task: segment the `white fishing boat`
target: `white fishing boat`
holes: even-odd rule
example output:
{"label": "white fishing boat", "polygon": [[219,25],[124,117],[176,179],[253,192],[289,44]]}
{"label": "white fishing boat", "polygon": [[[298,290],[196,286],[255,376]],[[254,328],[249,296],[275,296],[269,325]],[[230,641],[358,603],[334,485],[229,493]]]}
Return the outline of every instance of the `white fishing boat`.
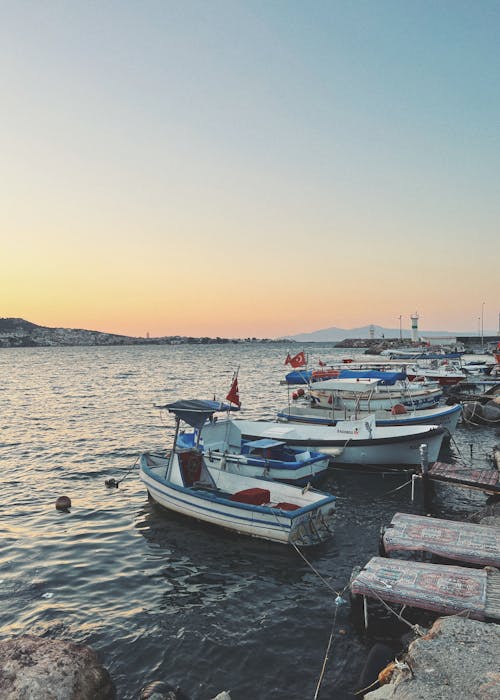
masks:
{"label": "white fishing boat", "polygon": [[[327,472],[330,457],[319,452],[292,447],[281,440],[266,438],[251,440],[243,439],[237,423],[233,421],[224,421],[225,430],[222,436],[218,430],[213,440],[206,434],[199,444],[210,467],[224,470],[244,476],[265,478],[297,485],[312,483]],[[178,445],[188,448],[196,446],[197,431],[190,431],[178,434]]]}
{"label": "white fishing boat", "polygon": [[373,466],[414,467],[420,464],[420,445],[427,444],[429,462],[436,462],[445,433],[443,428],[433,425],[424,425],[381,427],[376,425],[375,416],[372,415],[362,421],[342,421],[333,426],[291,423],[285,423],[276,421],[236,420],[230,418],[207,424],[201,429],[201,437],[204,442],[211,443],[223,438],[227,430],[225,423],[230,420],[236,424],[244,439],[253,440],[265,438],[280,440],[291,446],[306,450],[315,450],[335,457],[335,463],[365,465]]}
{"label": "white fishing boat", "polygon": [[442,386],[451,386],[460,382],[467,378],[467,373],[458,365],[445,361],[439,364],[436,360],[429,363],[417,363],[413,365],[407,365],[406,370],[408,378],[411,382],[426,380],[438,382]]}
{"label": "white fishing boat", "polygon": [[431,408],[438,404],[443,395],[443,389],[435,383],[425,384],[397,380],[391,383],[384,379],[372,377],[339,377],[339,378],[317,382],[309,386],[308,395],[315,404],[327,408],[333,406],[340,409],[346,409],[352,412],[359,411],[370,413],[380,409],[390,409],[396,404],[401,404],[409,409]]}
{"label": "white fishing boat", "polygon": [[[441,406],[425,409],[410,409],[402,404],[396,404],[390,409],[379,409],[373,412],[377,426],[382,427],[417,425],[435,425],[443,427],[451,436],[455,431],[462,412],[462,407],[459,403],[450,405]],[[371,414],[363,411],[351,411],[345,408],[337,408],[333,405],[327,408],[314,405],[304,397],[304,401],[296,400],[291,402],[276,413],[278,420],[282,421],[332,426],[343,420],[364,420]]]}
{"label": "white fishing boat", "polygon": [[173,446],[169,455],[145,453],[140,456],[140,476],[151,498],[165,508],[183,515],[239,533],[274,542],[304,546],[320,544],[331,536],[335,502],[335,497],[307,487],[303,489],[287,484],[275,482],[269,479],[258,479],[211,467],[210,463],[198,446],[183,448],[178,445],[179,428],[181,420],[199,431],[209,418],[217,411],[230,410],[230,406],[211,401],[190,400],[176,402],[163,407],[175,415],[176,427]]}

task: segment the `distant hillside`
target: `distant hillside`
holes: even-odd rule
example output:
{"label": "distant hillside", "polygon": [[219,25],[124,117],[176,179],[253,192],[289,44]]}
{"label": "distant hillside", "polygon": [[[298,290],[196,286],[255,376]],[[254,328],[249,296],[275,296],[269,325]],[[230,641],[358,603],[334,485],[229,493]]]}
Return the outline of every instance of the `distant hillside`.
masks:
{"label": "distant hillside", "polygon": [[[290,339],[299,342],[339,342],[348,338],[366,339],[370,339],[370,329],[373,329],[375,338],[395,339],[400,338],[400,328],[387,328],[376,325],[366,325],[366,326],[348,329],[344,329],[336,327],[332,327],[308,333],[305,333],[289,336]],[[465,335],[462,333],[457,333],[446,331],[435,331],[419,330],[419,336],[433,337],[440,336],[447,336],[454,337],[457,335]],[[411,339],[411,334],[409,330],[402,330],[401,334],[403,339]]]}
{"label": "distant hillside", "polygon": [[17,347],[77,346],[132,345],[173,345],[189,343],[198,344],[218,344],[248,342],[259,342],[266,343],[275,341],[253,338],[238,339],[180,336],[169,336],[150,338],[128,336],[81,329],[53,328],[38,325],[19,318],[0,318],[0,348]]}

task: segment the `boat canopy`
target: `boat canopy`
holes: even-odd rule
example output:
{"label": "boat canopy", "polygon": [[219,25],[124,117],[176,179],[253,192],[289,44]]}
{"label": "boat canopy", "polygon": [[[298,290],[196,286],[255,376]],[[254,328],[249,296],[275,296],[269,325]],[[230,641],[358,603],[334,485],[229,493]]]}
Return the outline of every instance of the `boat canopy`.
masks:
{"label": "boat canopy", "polygon": [[307,384],[310,382],[312,375],[312,370],[299,369],[290,372],[286,374],[285,379],[286,384]]}
{"label": "boat canopy", "polygon": [[239,407],[234,406],[217,401],[192,399],[194,400],[181,400],[162,406],[157,407],[159,408],[166,409],[180,419],[194,428],[200,429],[209,418],[216,412],[222,412],[234,410],[239,410]]}
{"label": "boat canopy", "polygon": [[402,371],[394,372],[390,372],[375,370],[349,370],[341,370],[339,378],[346,379],[378,379],[381,385],[394,385],[398,381],[405,380],[407,377],[406,372]]}

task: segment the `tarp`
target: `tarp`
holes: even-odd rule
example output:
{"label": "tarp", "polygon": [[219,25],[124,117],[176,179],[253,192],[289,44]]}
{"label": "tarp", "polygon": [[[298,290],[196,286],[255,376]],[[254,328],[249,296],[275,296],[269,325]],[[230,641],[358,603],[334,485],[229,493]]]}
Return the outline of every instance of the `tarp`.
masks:
{"label": "tarp", "polygon": [[216,412],[220,412],[238,410],[238,407],[216,401],[204,400],[180,400],[173,403],[157,407],[162,409],[166,409],[194,428],[200,429],[206,421],[211,416]]}
{"label": "tarp", "polygon": [[311,370],[295,370],[286,374],[285,379],[286,383],[291,384],[308,384],[311,378],[312,372]]}
{"label": "tarp", "polygon": [[345,369],[340,372],[339,378],[353,378],[378,379],[382,385],[394,385],[396,381],[406,380],[406,374],[404,371],[396,372],[388,372],[376,370],[353,370]]}

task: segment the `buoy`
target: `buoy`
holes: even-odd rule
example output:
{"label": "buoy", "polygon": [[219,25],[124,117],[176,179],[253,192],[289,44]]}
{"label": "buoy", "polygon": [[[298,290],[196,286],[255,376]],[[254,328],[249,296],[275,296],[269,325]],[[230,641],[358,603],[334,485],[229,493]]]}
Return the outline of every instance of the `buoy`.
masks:
{"label": "buoy", "polygon": [[399,403],[392,406],[391,410],[391,414],[394,415],[401,415],[407,413],[407,411],[406,407],[402,404]]}
{"label": "buoy", "polygon": [[297,396],[299,397],[303,396],[305,392],[303,388],[298,388],[296,394],[297,392]]}
{"label": "buoy", "polygon": [[67,512],[71,506],[71,500],[69,497],[65,496],[61,496],[57,498],[55,505],[56,509],[58,510]]}
{"label": "buoy", "polygon": [[298,394],[295,390],[292,394],[292,398],[293,400],[297,400],[298,396]]}
{"label": "buoy", "polygon": [[105,485],[109,488],[115,487],[118,488],[118,480],[117,482],[114,478],[110,478],[110,479],[105,480]]}

